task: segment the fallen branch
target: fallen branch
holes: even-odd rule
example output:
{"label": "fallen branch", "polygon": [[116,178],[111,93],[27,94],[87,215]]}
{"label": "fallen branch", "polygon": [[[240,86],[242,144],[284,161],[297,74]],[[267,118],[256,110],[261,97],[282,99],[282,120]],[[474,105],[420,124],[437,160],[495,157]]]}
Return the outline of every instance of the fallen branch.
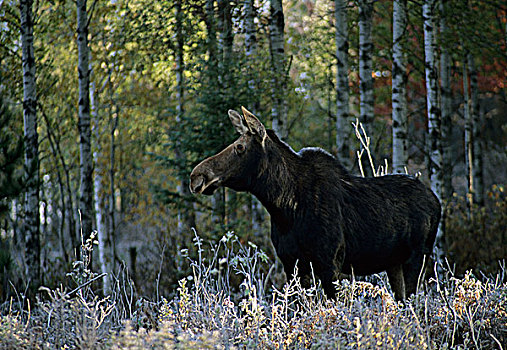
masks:
{"label": "fallen branch", "polygon": [[99,275],[86,282],[81,285],[77,287],[73,290],[66,294],[65,293],[65,297],[69,297],[76,292],[92,283],[93,282],[107,275],[107,273],[103,273]]}

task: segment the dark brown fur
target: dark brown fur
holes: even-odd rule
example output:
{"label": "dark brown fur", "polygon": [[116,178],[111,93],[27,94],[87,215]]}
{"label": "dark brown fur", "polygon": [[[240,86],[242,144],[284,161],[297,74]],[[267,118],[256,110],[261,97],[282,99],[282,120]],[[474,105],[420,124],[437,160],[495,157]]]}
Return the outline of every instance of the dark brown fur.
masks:
{"label": "dark brown fur", "polygon": [[299,275],[305,280],[309,278],[312,269],[320,279],[327,296],[335,296],[335,290],[332,282],[338,278],[340,273],[364,275],[387,271],[390,283],[397,299],[401,299],[416,291],[419,274],[423,265],[424,255],[431,254],[440,216],[440,204],[433,192],[415,178],[403,175],[391,175],[373,178],[364,178],[350,175],[332,155],[320,149],[308,148],[296,153],[270,130],[266,129],[251,113],[243,109],[243,117],[234,111],[228,112],[232,122],[241,135],[239,139],[218,154],[203,161],[192,170],[190,187],[193,193],[212,194],[220,185],[239,191],[246,191],[255,195],[271,214],[271,236],[273,244],[287,274],[291,275],[297,262]]}

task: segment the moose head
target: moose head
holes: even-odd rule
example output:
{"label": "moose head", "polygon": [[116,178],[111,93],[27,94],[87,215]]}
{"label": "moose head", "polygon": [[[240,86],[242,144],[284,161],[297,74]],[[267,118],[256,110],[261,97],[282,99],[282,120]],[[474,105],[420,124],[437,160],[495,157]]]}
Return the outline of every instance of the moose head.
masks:
{"label": "moose head", "polygon": [[242,107],[243,116],[233,110],[229,110],[228,114],[231,121],[236,130],[240,135],[238,139],[219,153],[203,161],[194,168],[190,176],[190,188],[191,192],[200,194],[209,195],[213,194],[216,189],[222,186],[228,187],[237,191],[248,191],[259,171],[260,163],[264,153],[265,142],[267,135],[264,125],[250,112],[246,108]]}

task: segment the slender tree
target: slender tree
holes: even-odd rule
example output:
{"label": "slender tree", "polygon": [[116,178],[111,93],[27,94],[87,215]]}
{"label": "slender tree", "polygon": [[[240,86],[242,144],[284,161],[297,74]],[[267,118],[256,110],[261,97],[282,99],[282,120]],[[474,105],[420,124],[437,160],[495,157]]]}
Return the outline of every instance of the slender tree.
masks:
{"label": "slender tree", "polygon": [[[245,54],[248,60],[247,64],[250,66],[250,72],[254,73],[255,61],[258,53],[257,30],[255,23],[256,12],[254,0],[245,0],[244,5],[244,16],[245,38]],[[254,234],[259,237],[262,235],[261,226],[264,219],[263,209],[261,203],[253,196],[251,196],[251,210],[252,230]],[[253,73],[248,82],[249,89],[257,95],[257,85]],[[256,115],[259,108],[257,100],[249,104],[248,108]]]}
{"label": "slender tree", "polygon": [[408,129],[406,89],[407,80],[406,61],[404,46],[407,30],[407,0],[394,0],[393,5],[393,55],[392,78],[392,136],[393,142],[392,155],[392,164],[394,172],[399,173],[403,173],[408,161],[407,133]]}
{"label": "slender tree", "polygon": [[463,58],[463,87],[464,109],[465,133],[464,131],[465,147],[465,164],[467,183],[468,201],[470,205],[473,203],[474,181],[473,176],[473,161],[474,155],[472,133],[472,119],[470,111],[470,102],[469,83],[468,64],[467,60],[468,54],[466,51]]}
{"label": "slender tree", "polygon": [[372,39],[372,24],[374,4],[373,0],[359,0],[359,68],[360,90],[360,120],[369,136],[371,133],[371,128],[374,117],[374,101],[373,88],[372,65],[373,46]]}
{"label": "slender tree", "polygon": [[272,124],[272,128],[283,141],[288,137],[287,110],[285,98],[286,83],[285,62],[284,33],[284,25],[285,25],[282,0],[270,0],[270,23],[269,27],[270,49],[272,65],[272,106],[271,110]]}
{"label": "slender tree", "polygon": [[479,97],[479,90],[478,85],[477,70],[473,54],[470,51],[467,56],[468,67],[470,72],[471,112],[472,116],[472,138],[473,146],[472,173],[474,181],[474,189],[473,196],[474,202],[480,205],[484,205],[484,190],[483,167],[483,149],[482,144],[483,140],[482,133],[482,112]]}
{"label": "slender tree", "polygon": [[89,88],[90,75],[89,64],[88,25],[87,0],[77,0],[77,35],[78,57],[78,72],[79,88],[78,125],[80,140],[80,190],[79,207],[81,214],[81,230],[85,239],[91,234],[92,230],[93,198],[93,172],[91,146],[91,130],[90,111]]}
{"label": "slender tree", "polygon": [[32,0],[20,0],[20,22],[22,53],[23,83],[23,104],[24,126],[25,160],[25,175],[26,187],[24,207],[25,215],[24,227],[25,257],[26,261],[25,272],[32,290],[37,290],[41,283],[40,266],[40,232],[39,223],[40,219],[39,210],[39,172],[37,118],[36,109],[37,104],[36,85],[36,72],[33,39],[33,23],[32,8],[33,4]]}
{"label": "slender tree", "polygon": [[[100,123],[96,98],[96,90],[95,83],[91,81],[90,88],[90,93],[91,115],[94,121],[92,129],[96,142],[93,154],[94,170],[94,194],[95,216],[96,227],[97,231],[99,259],[100,269],[102,273],[107,273],[111,270],[108,267],[106,258],[107,254],[107,229],[105,223],[105,215],[102,194],[104,190],[103,185],[102,167],[100,161],[103,152],[100,140]],[[105,275],[102,279],[104,295],[110,293],[110,279],[108,275]]]}
{"label": "slender tree", "polygon": [[255,23],[256,13],[255,5],[253,0],[244,0],[244,17],[245,39],[245,55],[249,58],[256,56],[258,47],[257,38],[257,31]]}
{"label": "slender tree", "polygon": [[[423,4],[424,40],[425,64],[425,77],[427,101],[428,128],[427,151],[429,158],[429,176],[431,184],[431,188],[442,203],[442,174],[441,127],[441,114],[438,101],[439,93],[436,44],[434,32],[435,32],[436,15],[435,11],[437,3],[437,0],[425,0]],[[443,257],[443,227],[441,221],[437,235],[435,249],[439,262]]]}
{"label": "slender tree", "polygon": [[440,60],[441,92],[441,113],[442,122],[441,126],[442,144],[442,167],[443,179],[442,196],[444,200],[451,198],[453,192],[452,181],[452,146],[451,142],[452,128],[452,122],[451,117],[452,109],[451,70],[451,58],[448,47],[448,41],[446,37],[449,31],[447,21],[449,1],[445,0],[440,1],[440,34],[442,38],[440,48]]}
{"label": "slender tree", "polygon": [[[176,32],[176,46],[175,50],[176,62],[175,70],[176,74],[176,97],[177,101],[176,112],[176,122],[181,123],[185,110],[185,88],[184,73],[185,69],[184,56],[183,12],[182,7],[182,0],[177,0],[175,4],[176,16],[176,24],[175,28]],[[181,233],[195,226],[195,218],[194,211],[189,209],[190,204],[184,199],[190,196],[188,177],[185,173],[180,176],[177,191],[183,199],[183,204],[178,213],[178,232]],[[175,148],[175,157],[177,161],[185,162],[185,157],[180,145],[178,143]]]}
{"label": "slender tree", "polygon": [[349,109],[349,83],[348,72],[349,68],[348,59],[349,40],[348,35],[348,1],[344,0],[335,0],[335,36],[337,61],[336,84],[336,93],[337,97],[336,102],[337,109],[336,120],[336,136],[337,154],[339,159],[346,167],[350,168],[352,164],[350,158],[350,135],[351,123]]}

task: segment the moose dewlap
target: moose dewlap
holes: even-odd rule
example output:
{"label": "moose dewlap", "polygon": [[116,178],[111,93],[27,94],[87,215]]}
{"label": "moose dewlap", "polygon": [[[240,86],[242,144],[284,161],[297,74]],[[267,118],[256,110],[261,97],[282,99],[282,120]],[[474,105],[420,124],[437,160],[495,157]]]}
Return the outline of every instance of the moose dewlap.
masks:
{"label": "moose dewlap", "polygon": [[397,299],[402,299],[416,291],[419,274],[423,265],[424,256],[431,254],[440,218],[440,204],[433,192],[417,179],[403,175],[393,175],[371,178],[363,178],[349,174],[335,158],[325,151],[317,148],[305,148],[296,153],[290,146],[280,140],[272,130],[268,130],[254,115],[242,107],[243,116],[231,109],[228,116],[240,137],[218,154],[204,160],[194,168],[190,176],[190,188],[193,193],[212,195],[217,188],[224,186],[237,191],[245,191],[254,194],[266,208],[271,217],[271,240],[288,276],[292,274],[297,263],[299,275],[303,281],[308,281],[313,270],[321,282],[325,292],[330,298],[336,294],[333,283],[341,273],[363,275],[387,271],[389,281]]}

